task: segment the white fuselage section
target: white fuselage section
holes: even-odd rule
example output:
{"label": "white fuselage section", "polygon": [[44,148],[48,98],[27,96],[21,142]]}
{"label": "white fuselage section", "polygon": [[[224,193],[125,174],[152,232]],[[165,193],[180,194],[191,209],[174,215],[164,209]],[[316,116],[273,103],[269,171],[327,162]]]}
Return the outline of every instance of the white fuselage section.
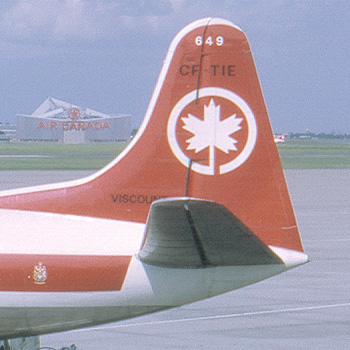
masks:
{"label": "white fuselage section", "polygon": [[[283,264],[271,265],[220,267],[197,269],[180,269],[159,267],[145,264],[136,257],[144,235],[144,224],[65,215],[12,210],[0,210],[0,219],[2,226],[0,256],[6,255],[39,257],[45,266],[45,257],[58,256],[65,258],[80,256],[108,256],[131,257],[120,290],[99,290],[95,285],[93,290],[65,291],[45,291],[45,285],[22,291],[8,290],[0,292],[0,338],[12,338],[23,334],[34,335],[92,325],[128,318],[189,303],[214,296],[253,283],[284,271],[289,267]],[[7,274],[2,274],[2,279],[16,279],[10,267]],[[101,276],[94,276],[94,269],[90,269],[91,284]],[[45,275],[48,281],[51,277],[49,269]],[[34,276],[28,275],[27,286]]]}

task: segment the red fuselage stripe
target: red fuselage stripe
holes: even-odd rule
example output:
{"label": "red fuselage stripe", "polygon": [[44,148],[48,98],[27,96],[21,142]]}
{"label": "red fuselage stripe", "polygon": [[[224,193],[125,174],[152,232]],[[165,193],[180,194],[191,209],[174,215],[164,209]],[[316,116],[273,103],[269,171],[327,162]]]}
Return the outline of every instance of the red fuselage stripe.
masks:
{"label": "red fuselage stripe", "polygon": [[121,290],[132,256],[92,256],[58,255],[5,254],[0,254],[0,291],[37,292],[63,292],[104,291],[117,291]]}

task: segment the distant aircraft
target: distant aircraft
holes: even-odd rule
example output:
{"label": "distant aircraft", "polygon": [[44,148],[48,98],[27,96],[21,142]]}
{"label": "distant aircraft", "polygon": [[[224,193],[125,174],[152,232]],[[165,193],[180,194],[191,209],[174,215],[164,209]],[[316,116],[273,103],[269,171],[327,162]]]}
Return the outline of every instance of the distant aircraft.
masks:
{"label": "distant aircraft", "polygon": [[179,306],[240,288],[280,273],[307,262],[308,258],[303,249],[248,41],[241,30],[228,21],[216,18],[206,18],[192,23],[180,31],[172,41],[141,127],[126,149],[111,163],[93,175],[79,180],[0,192],[1,243],[0,248],[0,339],[32,336],[90,326],[129,318]]}
{"label": "distant aircraft", "polygon": [[285,142],[285,137],[286,139],[287,134],[283,133],[284,134],[276,135],[274,138],[274,140],[276,144],[283,143]]}

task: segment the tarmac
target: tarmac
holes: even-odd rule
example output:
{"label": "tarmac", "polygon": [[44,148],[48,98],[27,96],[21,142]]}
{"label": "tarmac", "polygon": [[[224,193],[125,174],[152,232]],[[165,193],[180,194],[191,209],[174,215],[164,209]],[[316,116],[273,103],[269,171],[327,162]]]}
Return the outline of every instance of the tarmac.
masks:
{"label": "tarmac", "polygon": [[[310,255],[310,263],[254,285],[213,298],[178,308],[130,320],[98,327],[41,336],[41,346],[59,349],[76,344],[77,350],[116,349],[267,349],[350,349],[350,181],[350,169],[348,170],[289,170],[285,172],[305,250]],[[48,183],[81,177],[92,173],[87,171],[0,171],[0,189],[22,187],[34,184]]]}

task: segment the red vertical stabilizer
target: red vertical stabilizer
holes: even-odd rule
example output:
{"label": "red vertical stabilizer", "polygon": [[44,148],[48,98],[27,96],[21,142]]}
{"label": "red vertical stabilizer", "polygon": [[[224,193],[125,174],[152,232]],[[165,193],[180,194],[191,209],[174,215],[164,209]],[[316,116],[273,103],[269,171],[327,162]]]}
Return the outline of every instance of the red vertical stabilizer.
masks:
{"label": "red vertical stabilizer", "polygon": [[91,216],[138,222],[145,222],[152,201],[165,197],[179,197],[186,196],[210,200],[223,205],[255,233],[265,244],[299,251],[303,251],[292,207],[250,48],[245,34],[230,22],[221,19],[209,18],[194,22],[180,31],[171,44],[143,122],[138,133],[122,154],[106,167],[93,176],[81,180],[20,190],[3,192],[0,198],[0,207]]}

